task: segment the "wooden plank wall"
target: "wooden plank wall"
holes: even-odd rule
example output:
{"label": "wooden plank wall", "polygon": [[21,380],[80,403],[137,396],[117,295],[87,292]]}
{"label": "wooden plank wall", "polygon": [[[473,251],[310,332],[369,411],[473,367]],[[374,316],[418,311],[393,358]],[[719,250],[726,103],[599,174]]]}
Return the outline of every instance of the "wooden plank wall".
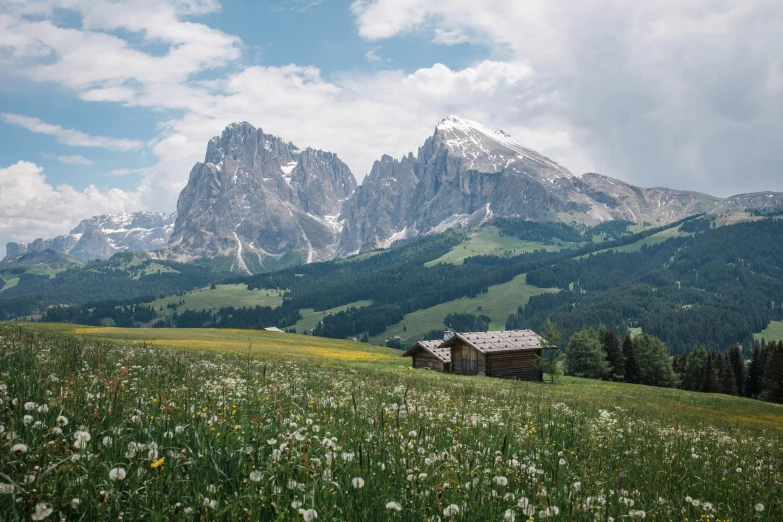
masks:
{"label": "wooden plank wall", "polygon": [[486,375],[486,356],[465,343],[459,343],[452,346],[452,358],[451,367],[452,373],[467,375]]}
{"label": "wooden plank wall", "polygon": [[541,380],[541,374],[539,370],[535,368],[536,359],[540,355],[540,351],[526,351],[524,352],[498,353],[488,355],[488,370],[487,375],[494,377],[509,379],[530,380]]}
{"label": "wooden plank wall", "polygon": [[426,354],[416,354],[412,356],[413,360],[413,368],[428,368],[440,371],[443,371],[444,369],[442,361],[434,356]]}

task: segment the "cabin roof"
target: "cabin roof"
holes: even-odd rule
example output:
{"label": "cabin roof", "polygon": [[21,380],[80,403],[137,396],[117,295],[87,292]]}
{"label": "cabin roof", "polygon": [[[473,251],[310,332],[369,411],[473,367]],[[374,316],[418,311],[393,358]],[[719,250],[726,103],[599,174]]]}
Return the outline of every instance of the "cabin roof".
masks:
{"label": "cabin roof", "polygon": [[459,339],[468,344],[480,352],[485,353],[511,352],[518,351],[536,351],[548,348],[544,339],[531,330],[512,330],[508,331],[503,331],[468,333],[458,333],[451,339],[443,342],[443,348],[450,348]]}
{"label": "cabin roof", "polygon": [[450,347],[442,347],[445,341],[439,340],[432,341],[419,341],[401,356],[412,356],[419,351],[423,350],[428,352],[440,360],[444,363],[451,363],[451,352]]}

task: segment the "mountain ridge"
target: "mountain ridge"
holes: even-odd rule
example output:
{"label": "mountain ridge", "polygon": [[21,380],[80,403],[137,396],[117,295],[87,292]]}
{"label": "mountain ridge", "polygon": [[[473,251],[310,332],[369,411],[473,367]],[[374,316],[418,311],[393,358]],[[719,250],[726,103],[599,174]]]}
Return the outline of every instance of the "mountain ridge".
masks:
{"label": "mountain ridge", "polygon": [[68,253],[82,260],[103,259],[122,249],[153,251],[153,257],[182,261],[223,258],[233,271],[253,273],[323,260],[345,257],[364,251],[391,246],[395,241],[458,227],[474,228],[497,217],[588,226],[620,219],[654,226],[669,223],[693,214],[759,210],[769,211],[783,208],[783,193],[763,192],[720,198],[699,192],[658,187],[642,188],[598,173],[575,175],[554,161],[526,147],[502,130],[494,131],[477,122],[451,115],[441,120],[419,149],[397,159],[385,154],[375,162],[360,186],[349,169],[334,153],[308,147],[301,148],[246,122],[232,123],[208,142],[204,160],[195,164],[177,202],[177,214],[162,214],[171,221],[147,243],[127,229],[113,230],[109,224],[111,216],[101,216],[95,224],[86,219],[68,235],[28,243],[9,243],[7,257],[47,248]]}

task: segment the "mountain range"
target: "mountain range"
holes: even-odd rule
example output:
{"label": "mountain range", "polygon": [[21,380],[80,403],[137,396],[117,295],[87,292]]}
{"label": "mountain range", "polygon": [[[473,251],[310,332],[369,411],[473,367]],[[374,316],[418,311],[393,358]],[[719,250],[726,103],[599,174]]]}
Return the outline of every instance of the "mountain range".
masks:
{"label": "mountain range", "polygon": [[7,259],[35,250],[54,249],[84,260],[104,259],[121,250],[157,251],[154,256],[186,262],[197,258],[226,259],[232,270],[249,273],[346,256],[391,245],[394,241],[457,227],[475,227],[499,217],[561,222],[571,225],[592,225],[616,219],[657,226],[694,214],[755,210],[769,211],[783,208],[783,193],[766,192],[719,198],[696,192],[658,188],[641,188],[592,172],[578,177],[552,160],[523,146],[504,131],[493,131],[476,122],[450,115],[439,123],[434,132],[417,151],[397,159],[387,155],[376,161],[360,187],[346,164],[335,153],[297,146],[245,122],[231,124],[208,143],[205,159],[194,166],[178,201],[176,214],[141,213],[94,217],[79,224],[70,234],[47,240],[40,239],[28,244],[8,243]]}

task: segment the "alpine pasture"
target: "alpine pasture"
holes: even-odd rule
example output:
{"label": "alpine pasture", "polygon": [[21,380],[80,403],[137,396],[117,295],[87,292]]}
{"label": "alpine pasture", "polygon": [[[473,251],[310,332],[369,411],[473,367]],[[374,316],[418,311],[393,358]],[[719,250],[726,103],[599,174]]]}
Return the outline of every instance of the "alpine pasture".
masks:
{"label": "alpine pasture", "polygon": [[783,519],[783,407],[739,398],[568,378],[554,384],[515,382],[411,370],[396,350],[298,335],[230,330],[129,330],[7,323],[0,325],[0,511],[3,520],[464,520],[468,521],[577,520],[685,520],[777,521]]}

